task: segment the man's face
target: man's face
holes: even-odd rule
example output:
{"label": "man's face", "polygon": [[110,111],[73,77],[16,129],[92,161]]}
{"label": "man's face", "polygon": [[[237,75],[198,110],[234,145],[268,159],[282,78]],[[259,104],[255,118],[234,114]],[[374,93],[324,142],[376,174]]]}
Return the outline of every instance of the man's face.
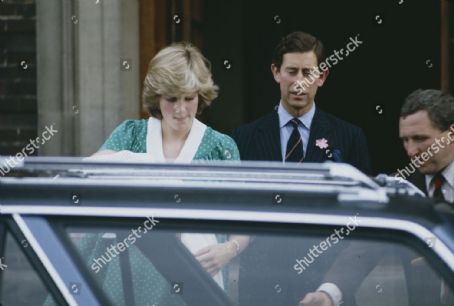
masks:
{"label": "man's face", "polygon": [[[414,165],[421,165],[418,170],[424,174],[434,174],[438,172],[454,161],[454,123],[448,131],[441,131],[433,126],[428,115],[427,111],[419,111],[404,118],[400,117],[399,128],[399,133],[408,156],[412,159],[417,158],[421,163],[415,161]],[[422,156],[423,152],[426,157]]]}
{"label": "man's face", "polygon": [[284,54],[282,64],[279,70],[273,63],[271,67],[274,78],[280,87],[282,105],[289,113],[296,117],[301,116],[309,110],[313,104],[318,87],[322,86],[327,76],[327,72],[320,74],[312,73],[316,69],[318,65],[317,57],[313,51],[301,53],[288,53]]}

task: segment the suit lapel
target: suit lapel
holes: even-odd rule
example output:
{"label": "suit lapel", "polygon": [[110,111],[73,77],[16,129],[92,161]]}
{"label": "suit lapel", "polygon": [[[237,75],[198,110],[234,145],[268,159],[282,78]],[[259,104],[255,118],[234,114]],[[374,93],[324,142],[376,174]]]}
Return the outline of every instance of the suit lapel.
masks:
{"label": "suit lapel", "polygon": [[414,173],[408,177],[408,180],[427,195],[428,195],[428,191],[426,186],[425,177],[423,174],[421,174],[417,169]]}
{"label": "suit lapel", "polygon": [[324,138],[328,140],[328,145],[331,136],[329,120],[328,120],[323,112],[317,108],[316,109],[310,131],[309,140],[307,145],[305,161],[312,162],[322,162],[328,159],[324,150],[316,146],[316,140]]}
{"label": "suit lapel", "polygon": [[280,141],[280,137],[279,120],[277,112],[274,112],[269,115],[265,117],[258,128],[256,139],[253,140],[257,148],[257,152],[261,152],[261,156],[258,158],[261,160],[282,161],[281,145]]}

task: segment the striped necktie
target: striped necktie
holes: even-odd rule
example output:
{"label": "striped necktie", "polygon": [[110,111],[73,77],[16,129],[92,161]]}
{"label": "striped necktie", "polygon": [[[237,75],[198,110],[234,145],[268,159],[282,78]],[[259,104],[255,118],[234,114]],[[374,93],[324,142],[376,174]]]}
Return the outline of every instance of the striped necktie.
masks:
{"label": "striped necktie", "polygon": [[301,122],[297,118],[293,118],[288,122],[292,124],[293,128],[293,129],[287,144],[286,151],[285,161],[288,162],[295,162],[299,163],[303,161],[304,157],[304,152],[302,138],[298,130],[298,127]]}

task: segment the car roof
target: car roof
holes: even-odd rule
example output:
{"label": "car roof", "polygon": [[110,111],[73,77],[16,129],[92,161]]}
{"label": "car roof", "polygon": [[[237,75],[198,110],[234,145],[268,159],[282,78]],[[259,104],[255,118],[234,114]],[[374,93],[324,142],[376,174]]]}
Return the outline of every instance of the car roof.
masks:
{"label": "car roof", "polygon": [[[79,207],[118,208],[188,208],[197,209],[284,212],[304,212],[342,214],[347,215],[355,211],[365,215],[379,215],[415,220],[434,226],[443,223],[452,217],[449,213],[442,217],[434,208],[432,202],[420,196],[413,186],[406,184],[388,184],[384,187],[348,164],[328,163],[316,163],[290,164],[255,162],[207,162],[184,164],[156,164],[89,161],[78,158],[66,158],[32,157],[25,160],[4,177],[0,177],[1,212],[11,211],[6,207],[21,206],[21,213],[32,213],[37,207],[46,208],[53,214],[63,214],[65,210],[54,210],[55,206],[75,209]],[[102,215],[103,209],[97,211]]]}
{"label": "car roof", "polygon": [[419,194],[413,186],[389,179],[388,184],[379,184],[350,165],[333,163],[315,164],[305,163],[298,165],[253,162],[170,164],[117,163],[67,158],[38,158],[27,158],[6,176],[0,178],[0,214],[13,215],[16,219],[21,215],[105,217],[125,217],[142,218],[147,215],[165,219],[211,220],[223,221],[322,225],[331,226],[345,226],[353,216],[361,216],[361,227],[402,231],[416,236],[422,240],[435,235],[443,242],[438,243],[435,250],[454,269],[454,231],[452,227],[454,220],[452,214],[436,210],[432,202]]}

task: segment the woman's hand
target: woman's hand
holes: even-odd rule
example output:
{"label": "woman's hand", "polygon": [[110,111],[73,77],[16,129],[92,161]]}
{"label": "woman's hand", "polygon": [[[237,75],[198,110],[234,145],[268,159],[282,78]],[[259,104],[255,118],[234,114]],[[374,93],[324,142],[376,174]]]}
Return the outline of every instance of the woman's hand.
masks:
{"label": "woman's hand", "polygon": [[232,241],[228,241],[220,244],[211,245],[200,250],[194,254],[195,257],[206,271],[212,276],[216,275],[219,271],[237,255],[237,250],[235,245]]}

